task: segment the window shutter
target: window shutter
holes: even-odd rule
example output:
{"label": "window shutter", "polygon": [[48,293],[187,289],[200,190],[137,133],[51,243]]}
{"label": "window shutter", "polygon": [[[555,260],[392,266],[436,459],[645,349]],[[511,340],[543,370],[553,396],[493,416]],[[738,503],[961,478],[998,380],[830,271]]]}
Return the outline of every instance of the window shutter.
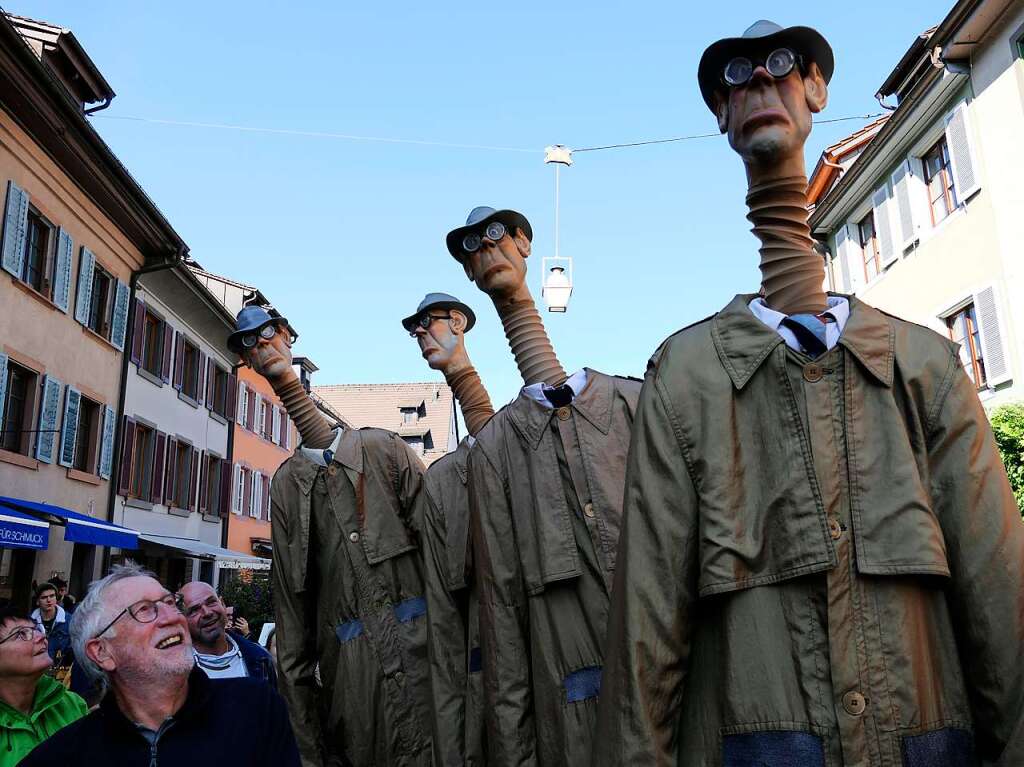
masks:
{"label": "window shutter", "polygon": [[209,456],[200,452],[200,464],[198,499],[198,506],[200,513],[206,513],[208,504],[208,490]]}
{"label": "window shutter", "polygon": [[260,483],[259,482],[260,472],[254,471],[250,475],[251,490],[250,503],[248,509],[249,517],[258,518],[260,505],[259,494]]}
{"label": "window shutter", "polygon": [[220,464],[221,477],[220,478],[221,486],[219,515],[223,518],[227,518],[230,508],[232,481],[233,477],[232,472],[232,467],[226,460],[222,460]]}
{"label": "window shutter", "polygon": [[200,405],[206,401],[207,367],[207,358],[205,354],[197,350],[197,361],[195,398]]}
{"label": "window shutter", "polygon": [[162,323],[162,353],[161,378],[164,383],[169,383],[172,372],[173,349],[174,341],[174,330],[166,321]]}
{"label": "window shutter", "polygon": [[279,444],[287,450],[289,446],[288,421],[287,411],[282,408],[279,413],[279,424],[280,440]]}
{"label": "window shutter", "polygon": [[53,302],[66,314],[69,306],[71,275],[71,265],[73,254],[73,240],[66,230],[61,227],[58,231],[58,237],[54,275]]}
{"label": "window shutter", "polygon": [[186,503],[186,507],[192,511],[196,510],[197,499],[198,495],[199,465],[199,451],[193,447],[191,449],[191,470],[189,476],[188,490]]}
{"label": "window shutter", "polygon": [[11,180],[8,180],[6,203],[3,225],[2,254],[2,268],[16,277],[21,278],[24,262],[25,243],[29,202],[29,195]]}
{"label": "window shutter", "polygon": [[[893,229],[900,252],[911,246],[917,237],[917,225],[915,211],[915,207],[912,202],[912,193],[917,191],[909,158],[902,163],[891,177],[895,204],[895,216],[897,224]],[[883,256],[883,263],[890,263]],[[893,256],[894,261],[898,253]]]}
{"label": "window shutter", "polygon": [[950,156],[953,179],[958,201],[963,204],[975,193],[980,190],[980,181],[978,177],[978,163],[974,148],[967,102],[961,102],[946,118],[945,133]]}
{"label": "window shutter", "polygon": [[234,464],[232,468],[230,496],[232,513],[239,513],[241,509],[241,503],[242,499],[239,495],[238,491],[239,483],[239,479],[242,472],[242,467],[238,464]]}
{"label": "window shutter", "polygon": [[1009,364],[1002,324],[1002,320],[995,287],[990,285],[973,296],[980,333],[982,349],[989,386],[994,386],[1011,379]]}
{"label": "window shutter", "polygon": [[163,503],[164,495],[164,482],[166,459],[166,452],[167,436],[164,432],[157,431],[155,434],[155,440],[154,457],[152,471],[150,499],[154,504],[159,504]]}
{"label": "window shutter", "polygon": [[254,433],[259,434],[261,427],[258,422],[260,411],[260,405],[262,398],[260,394],[254,392],[252,407],[251,429]]}
{"label": "window shutter", "polygon": [[122,420],[122,440],[121,459],[119,467],[118,486],[118,493],[127,497],[131,487],[131,472],[135,432],[135,421],[125,415]]}
{"label": "window shutter", "polygon": [[276,445],[280,445],[280,421],[278,408],[275,404],[272,408],[271,418],[272,420],[272,440]]}
{"label": "window shutter", "polygon": [[58,460],[59,464],[66,467],[71,467],[74,461],[81,396],[81,392],[69,385],[66,388],[60,451]]}
{"label": "window shutter", "polygon": [[224,415],[230,422],[235,420],[237,408],[236,400],[238,392],[238,382],[236,374],[228,374],[227,381],[225,411]]}
{"label": "window shutter", "polygon": [[60,381],[49,376],[44,376],[42,386],[42,394],[39,415],[35,457],[39,460],[48,463],[53,463],[54,455],[54,448],[56,441],[55,435],[60,408],[61,396],[64,388]]}
{"label": "window shutter", "polygon": [[8,356],[0,351],[0,428],[2,428],[2,416],[4,412],[6,403],[6,390],[8,375]]}
{"label": "window shutter", "polygon": [[836,254],[835,259],[840,265],[842,280],[842,290],[848,293],[853,293],[853,287],[851,275],[849,251],[850,248],[849,233],[847,226],[843,225],[836,232]]}
{"label": "window shutter", "polygon": [[112,407],[106,406],[104,408],[101,445],[100,449],[99,472],[101,478],[109,480],[111,476],[112,470],[116,424],[116,415]]}
{"label": "window shutter", "polygon": [[130,292],[129,286],[125,282],[117,281],[114,307],[112,316],[110,341],[119,350],[123,351],[126,337]]}
{"label": "window shutter", "polygon": [[216,383],[216,366],[213,358],[207,358],[205,367],[206,371],[206,408],[212,411],[214,406]]}
{"label": "window shutter", "polygon": [[272,440],[274,430],[273,421],[274,412],[273,410],[274,406],[268,398],[265,402],[263,413],[263,438],[271,442]]}
{"label": "window shutter", "polygon": [[268,476],[263,476],[262,478],[261,499],[263,504],[261,518],[266,521],[270,521],[270,492],[271,478]]}
{"label": "window shutter", "polygon": [[87,325],[90,313],[93,282],[93,275],[95,264],[95,258],[92,252],[83,245],[80,250],[77,291],[76,296],[75,318],[80,324]]}
{"label": "window shutter", "polygon": [[130,361],[137,365],[141,365],[144,334],[145,318],[145,311],[143,302],[137,298],[132,303],[132,325],[133,329],[130,353]]}
{"label": "window shutter", "polygon": [[237,408],[236,421],[240,426],[244,427],[246,422],[247,402],[247,388],[243,381],[238,381]]}
{"label": "window shutter", "polygon": [[[889,194],[887,185],[883,183],[874,193],[872,197],[872,208],[876,234],[879,245],[880,257],[883,263],[887,264],[895,260],[898,254],[895,248],[893,233],[893,224],[890,214]],[[861,251],[859,260],[863,259],[863,250],[859,244],[859,238],[854,238],[853,242],[857,245],[857,250]],[[862,274],[864,265],[860,265],[860,269],[856,270],[857,274]]]}
{"label": "window shutter", "polygon": [[252,485],[251,481],[252,473],[249,469],[242,469],[243,475],[243,497],[242,512],[251,515],[252,493]]}
{"label": "window shutter", "polygon": [[182,388],[182,383],[184,359],[184,347],[182,334],[179,332],[175,332],[175,359],[173,373],[173,388],[179,392]]}
{"label": "window shutter", "polygon": [[178,444],[176,439],[168,434],[166,444],[166,458],[164,492],[164,496],[166,504],[169,508],[175,504],[177,487],[177,462]]}

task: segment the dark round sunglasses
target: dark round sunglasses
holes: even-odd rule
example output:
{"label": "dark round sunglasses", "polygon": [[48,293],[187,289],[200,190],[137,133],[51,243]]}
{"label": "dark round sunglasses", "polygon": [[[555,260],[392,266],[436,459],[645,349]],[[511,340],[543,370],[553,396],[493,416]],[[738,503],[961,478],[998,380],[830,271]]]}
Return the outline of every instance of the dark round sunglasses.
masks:
{"label": "dark round sunglasses", "polygon": [[775,79],[780,79],[789,75],[798,64],[802,67],[802,57],[789,48],[780,48],[773,51],[762,60],[739,56],[732,59],[726,64],[723,70],[722,77],[725,84],[731,87],[737,87],[742,86],[749,82],[756,68],[763,65],[768,73]]}
{"label": "dark round sunglasses", "polygon": [[410,336],[414,338],[417,337],[417,328],[427,330],[433,321],[445,319],[451,319],[451,315],[436,315],[424,314],[413,322],[413,327],[408,331]]}
{"label": "dark round sunglasses", "polygon": [[250,349],[256,346],[260,338],[267,340],[271,339],[276,335],[277,331],[276,325],[272,323],[268,323],[255,332],[244,334],[241,338],[241,344],[243,348]]}
{"label": "dark round sunglasses", "polygon": [[472,253],[480,249],[483,243],[483,238],[485,237],[493,242],[499,241],[507,232],[507,228],[500,222],[494,221],[488,224],[482,235],[479,233],[472,233],[468,234],[463,238],[462,245],[464,251],[468,253]]}

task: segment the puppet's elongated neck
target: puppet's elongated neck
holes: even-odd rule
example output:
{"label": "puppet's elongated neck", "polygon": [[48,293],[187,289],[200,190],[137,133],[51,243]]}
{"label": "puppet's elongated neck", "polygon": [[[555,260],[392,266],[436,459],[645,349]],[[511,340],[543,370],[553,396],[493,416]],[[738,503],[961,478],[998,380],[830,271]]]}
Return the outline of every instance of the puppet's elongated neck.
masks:
{"label": "puppet's elongated neck", "polygon": [[281,400],[300,434],[303,446],[315,449],[327,449],[333,442],[333,430],[326,418],[322,415],[294,372],[290,370],[286,375],[273,379],[268,379],[276,394]]}
{"label": "puppet's elongated neck", "polygon": [[494,299],[494,304],[501,320],[511,349],[525,385],[542,382],[552,386],[561,386],[568,377],[556,356],[529,290],[525,286],[512,297],[504,299]]}
{"label": "puppet's elongated neck", "polygon": [[804,313],[819,314],[827,308],[827,300],[823,289],[824,273],[824,259],[814,251],[808,223],[807,196],[807,180],[805,176],[791,176],[761,181],[751,185],[747,195],[748,219],[753,225],[752,233],[762,242],[760,246],[762,281],[768,306],[787,315]]}
{"label": "puppet's elongated neck", "polygon": [[475,436],[486,422],[493,415],[494,411],[490,398],[475,368],[468,362],[454,370],[443,370],[445,378],[461,408],[468,432]]}

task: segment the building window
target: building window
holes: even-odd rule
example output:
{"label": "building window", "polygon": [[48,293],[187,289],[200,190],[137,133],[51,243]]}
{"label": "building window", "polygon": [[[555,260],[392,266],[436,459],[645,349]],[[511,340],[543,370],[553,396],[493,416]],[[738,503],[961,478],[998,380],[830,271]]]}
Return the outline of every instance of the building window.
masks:
{"label": "building window", "polygon": [[946,318],[946,322],[950,338],[960,345],[960,355],[961,361],[968,376],[979,390],[987,387],[987,378],[974,304],[969,304],[956,313]]}
{"label": "building window", "polygon": [[409,445],[416,454],[418,456],[422,457],[424,453],[424,440],[418,436],[413,437],[403,437],[404,441]]}
{"label": "building window", "polygon": [[206,501],[204,510],[211,514],[217,514],[221,509],[222,458],[207,454],[206,461],[205,487],[201,490]]}
{"label": "building window", "polygon": [[403,408],[401,412],[402,416],[402,423],[405,425],[415,424],[418,419],[418,413],[416,409],[412,408]]}
{"label": "building window", "polygon": [[267,422],[268,424],[267,413],[268,404],[267,400],[261,397],[258,402],[258,408],[257,433],[265,439],[269,439],[267,432]]}
{"label": "building window", "polygon": [[213,365],[211,369],[213,377],[212,402],[212,410],[222,416],[226,419],[231,417],[227,411],[227,407],[229,395],[229,373],[218,366]]}
{"label": "building window", "polygon": [[150,500],[151,495],[153,464],[153,453],[155,445],[155,435],[153,429],[137,422],[135,426],[132,460],[130,494],[134,497],[146,501]]}
{"label": "building window", "polygon": [[93,269],[91,302],[88,319],[88,327],[104,338],[109,338],[113,306],[113,292],[116,285],[114,278],[97,264]]}
{"label": "building window", "polygon": [[869,213],[858,225],[858,234],[859,242],[862,252],[862,260],[865,278],[868,283],[881,272],[881,263],[873,213]]}
{"label": "building window", "polygon": [[55,247],[54,227],[31,206],[28,211],[25,235],[25,249],[22,279],[35,290],[49,297],[51,286],[53,263],[52,255]]}
{"label": "building window", "polygon": [[235,471],[234,494],[232,501],[232,509],[234,513],[241,514],[242,511],[247,471],[239,465],[235,465]]}
{"label": "building window", "polygon": [[945,136],[922,158],[924,169],[924,176],[927,187],[933,225],[937,225],[954,211],[958,205],[951,168],[949,151]]}
{"label": "building window", "polygon": [[157,315],[145,310],[143,325],[143,336],[140,363],[142,367],[155,376],[163,375],[164,343],[164,322]]}
{"label": "building window", "polygon": [[96,473],[96,463],[97,449],[100,442],[100,421],[101,405],[83,396],[80,400],[76,435],[75,452],[72,466],[76,470],[92,474]]}
{"label": "building window", "polygon": [[167,496],[167,505],[185,509],[190,507],[189,491],[191,483],[192,451],[191,445],[183,442],[174,442],[174,448],[167,466],[170,473],[170,491]]}
{"label": "building window", "polygon": [[246,419],[246,414],[248,409],[249,397],[249,388],[243,383],[239,383],[238,407],[236,415],[236,422],[243,427],[247,426]]}
{"label": "building window", "polygon": [[194,400],[198,400],[199,373],[200,365],[198,348],[181,336],[183,344],[182,365],[182,393]]}
{"label": "building window", "polygon": [[263,488],[262,475],[258,470],[251,473],[251,488],[249,512],[250,517],[256,518],[260,518],[262,505],[262,490]]}
{"label": "building window", "polygon": [[8,358],[7,367],[7,377],[4,400],[0,405],[2,416],[2,434],[0,434],[0,447],[5,450],[26,455],[30,453],[31,441],[32,416],[37,385],[37,374],[33,371],[17,364]]}

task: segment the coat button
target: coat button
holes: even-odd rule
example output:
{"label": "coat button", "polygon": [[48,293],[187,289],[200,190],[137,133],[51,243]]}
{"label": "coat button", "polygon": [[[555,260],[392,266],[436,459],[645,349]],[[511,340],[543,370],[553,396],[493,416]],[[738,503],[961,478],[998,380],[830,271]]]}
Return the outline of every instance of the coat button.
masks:
{"label": "coat button", "polygon": [[571,416],[570,408],[566,406],[558,408],[557,412],[558,418],[564,421],[568,420]]}
{"label": "coat button", "polygon": [[827,523],[830,536],[834,540],[838,540],[842,534],[842,528],[838,520],[834,518],[829,518]]}
{"label": "coat button", "polygon": [[824,372],[822,365],[812,362],[805,365],[803,369],[803,376],[806,381],[812,383],[818,382],[822,379]]}
{"label": "coat button", "polygon": [[335,475],[337,470],[336,469],[335,465],[331,464],[327,469],[327,473],[331,476]]}
{"label": "coat button", "polygon": [[866,709],[867,701],[865,697],[858,692],[851,691],[844,694],[842,701],[844,709],[850,716],[859,716],[863,714]]}
{"label": "coat button", "polygon": [[349,539],[354,543],[358,542],[360,537],[358,532],[353,531],[349,535]]}
{"label": "coat button", "polygon": [[592,503],[588,503],[584,505],[584,513],[587,517],[592,518],[595,516],[594,508]]}

